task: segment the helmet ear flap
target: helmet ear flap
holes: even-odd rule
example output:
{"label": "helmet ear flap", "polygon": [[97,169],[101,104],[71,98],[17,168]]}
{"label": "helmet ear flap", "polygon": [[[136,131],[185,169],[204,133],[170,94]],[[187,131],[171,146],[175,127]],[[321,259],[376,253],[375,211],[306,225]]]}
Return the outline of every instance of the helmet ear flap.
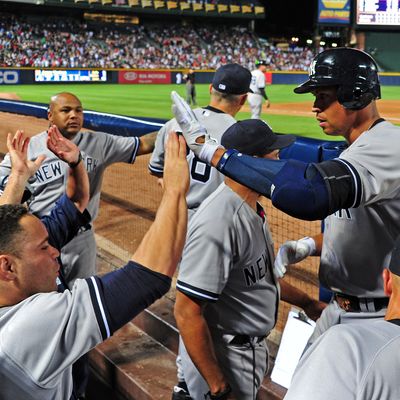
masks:
{"label": "helmet ear flap", "polygon": [[371,102],[375,97],[372,93],[364,91],[361,87],[357,85],[353,87],[346,85],[339,85],[337,92],[337,97],[338,101],[341,105],[347,109],[354,110],[360,110],[364,108],[371,103]]}

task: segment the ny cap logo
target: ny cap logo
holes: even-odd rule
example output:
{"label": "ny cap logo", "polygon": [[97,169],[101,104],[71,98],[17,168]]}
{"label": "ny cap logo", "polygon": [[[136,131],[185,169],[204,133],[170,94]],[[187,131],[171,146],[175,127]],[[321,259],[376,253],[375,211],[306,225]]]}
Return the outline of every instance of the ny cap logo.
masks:
{"label": "ny cap logo", "polygon": [[225,90],[226,89],[226,85],[220,83],[218,86],[219,89]]}
{"label": "ny cap logo", "polygon": [[313,60],[310,66],[309,73],[310,76],[315,75],[315,72],[316,60]]}

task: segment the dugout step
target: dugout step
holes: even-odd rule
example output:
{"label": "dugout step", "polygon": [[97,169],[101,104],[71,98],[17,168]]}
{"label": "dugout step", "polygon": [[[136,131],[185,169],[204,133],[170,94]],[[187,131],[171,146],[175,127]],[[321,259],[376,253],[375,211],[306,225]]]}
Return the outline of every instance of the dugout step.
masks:
{"label": "dugout step", "polygon": [[[126,326],[122,328],[111,338],[90,352],[91,369],[96,371],[97,378],[106,383],[111,391],[115,392],[114,400],[133,400],[170,399],[172,389],[176,382],[176,372],[175,359],[178,347],[178,333],[173,315],[173,309],[175,297],[175,279],[168,294],[141,313]],[[287,390],[271,381],[268,374],[259,391],[258,400],[282,400]],[[99,273],[105,273],[121,266],[125,263],[101,249],[98,249],[98,256],[97,261]],[[271,334],[268,343],[270,354],[270,373],[276,356],[279,338],[279,334]]]}

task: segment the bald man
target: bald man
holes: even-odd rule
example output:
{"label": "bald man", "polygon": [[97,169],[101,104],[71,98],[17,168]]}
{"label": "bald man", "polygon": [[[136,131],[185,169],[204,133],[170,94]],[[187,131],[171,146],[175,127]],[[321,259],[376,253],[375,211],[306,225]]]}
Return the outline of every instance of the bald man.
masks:
{"label": "bald man", "polygon": [[[121,137],[101,132],[82,132],[83,120],[83,107],[80,99],[71,93],[64,92],[51,97],[48,113],[48,120],[58,128],[62,135],[78,145],[89,175],[90,187],[90,199],[88,209],[94,221],[98,213],[102,181],[105,170],[109,165],[119,162],[134,163],[136,156],[152,152],[157,133],[151,133],[141,137]],[[59,159],[46,148],[47,130],[33,137],[30,142],[28,152],[28,159],[34,159],[39,155],[44,154],[46,159],[35,175],[35,180],[31,185],[33,189],[33,198],[29,204],[29,208],[32,213],[40,217],[48,215],[57,200],[65,191],[65,187],[68,175],[68,164]],[[92,224],[88,225],[82,228],[74,240],[62,249],[61,257],[64,275],[71,288],[76,278],[86,278],[95,274],[96,248]],[[0,165],[0,177],[9,175],[11,167],[9,153]]]}

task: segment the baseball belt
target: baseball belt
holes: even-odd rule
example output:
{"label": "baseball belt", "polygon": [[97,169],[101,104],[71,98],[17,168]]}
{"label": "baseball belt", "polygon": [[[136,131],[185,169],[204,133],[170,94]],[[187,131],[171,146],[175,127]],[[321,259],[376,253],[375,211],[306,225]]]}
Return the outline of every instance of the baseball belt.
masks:
{"label": "baseball belt", "polygon": [[255,344],[259,343],[265,339],[266,338],[265,334],[264,336],[258,336],[254,337],[247,335],[237,335],[233,337],[233,339],[228,343],[231,344],[236,345]]}
{"label": "baseball belt", "polygon": [[388,306],[389,301],[389,297],[373,298],[359,298],[355,296],[346,295],[341,293],[334,293],[334,299],[340,307],[347,312],[377,312]]}

